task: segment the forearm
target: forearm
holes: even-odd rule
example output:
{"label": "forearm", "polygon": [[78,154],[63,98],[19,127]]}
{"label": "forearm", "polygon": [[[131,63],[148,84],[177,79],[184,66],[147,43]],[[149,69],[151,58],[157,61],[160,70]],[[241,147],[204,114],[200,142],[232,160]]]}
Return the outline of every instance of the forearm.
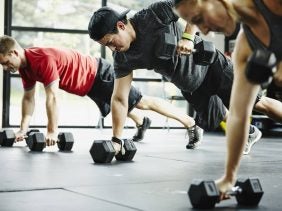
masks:
{"label": "forearm", "polygon": [[117,138],[121,138],[122,137],[123,129],[127,115],[128,111],[128,101],[126,100],[122,101],[122,100],[115,97],[112,98],[111,107],[112,113],[113,131],[113,136]]}
{"label": "forearm", "polygon": [[239,168],[240,160],[244,147],[248,137],[249,125],[249,120],[248,115],[235,115],[239,113],[237,113],[233,111],[230,111],[228,116],[227,123],[227,132],[226,130],[227,138],[227,149],[226,170],[225,175],[228,180],[234,182],[234,181],[236,177],[238,168]]}
{"label": "forearm", "polygon": [[22,117],[21,121],[20,128],[21,131],[26,132],[28,129],[31,117],[32,117],[34,111],[35,103],[34,98],[25,98],[25,96],[22,100]]}
{"label": "forearm", "polygon": [[57,101],[57,97],[53,95],[49,96],[48,96],[46,100],[46,107],[47,115],[48,119],[47,130],[49,133],[53,133],[53,132],[57,131],[58,125],[58,112]]}

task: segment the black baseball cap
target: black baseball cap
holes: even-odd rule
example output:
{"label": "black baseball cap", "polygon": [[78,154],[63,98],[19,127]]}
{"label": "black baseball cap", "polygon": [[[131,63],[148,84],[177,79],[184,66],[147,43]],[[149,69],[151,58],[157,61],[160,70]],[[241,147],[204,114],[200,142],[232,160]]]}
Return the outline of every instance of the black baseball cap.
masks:
{"label": "black baseball cap", "polygon": [[104,37],[107,34],[113,32],[117,22],[121,20],[125,19],[127,14],[130,10],[128,9],[121,13],[119,13],[109,7],[106,7],[106,6],[101,8],[94,12],[89,22],[88,29],[88,31],[90,38],[97,41]]}
{"label": "black baseball cap", "polygon": [[173,1],[174,5],[174,6],[178,4],[184,0],[175,0]]}

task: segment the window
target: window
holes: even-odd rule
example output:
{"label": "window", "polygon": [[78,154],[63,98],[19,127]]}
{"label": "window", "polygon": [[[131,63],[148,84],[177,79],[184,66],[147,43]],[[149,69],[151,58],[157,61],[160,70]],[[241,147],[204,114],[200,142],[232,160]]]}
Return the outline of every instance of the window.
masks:
{"label": "window", "polygon": [[[106,52],[106,59],[112,62],[112,53],[107,49],[106,51],[97,43],[90,39],[87,30],[89,20],[95,10],[99,9],[104,3],[120,12],[128,8],[132,9],[128,15],[133,15],[138,11],[156,1],[150,0],[80,0],[12,0],[14,1],[6,0],[6,4],[10,6],[5,15],[12,22],[6,21],[6,29],[5,34],[9,34],[15,38],[23,48],[34,47],[47,47],[70,48],[77,50],[82,53],[98,57],[104,56],[103,52]],[[87,97],[80,97],[61,91],[59,94],[60,101],[59,106],[60,110],[59,125],[69,127],[92,127],[97,126],[100,119],[100,113],[98,108],[92,100]],[[167,99],[170,95],[179,95],[178,89],[171,84],[163,81],[161,75],[153,71],[143,70],[136,70],[134,73],[134,85],[141,90],[143,95],[155,96]],[[22,83],[18,74],[9,74],[5,88],[6,98],[4,108],[7,112],[3,112],[8,118],[4,118],[4,126],[19,126],[21,118],[21,100],[23,93]],[[43,85],[37,82],[36,101],[36,105],[31,125],[40,126],[46,126],[47,118],[45,104],[45,93]],[[163,127],[166,122],[166,118],[153,112],[144,112],[153,119],[152,126]],[[186,101],[171,102],[185,111],[187,106]],[[104,119],[104,126],[111,126],[111,114]],[[127,126],[134,126],[133,122],[127,119]],[[178,126],[181,124],[171,122],[169,126]]]}

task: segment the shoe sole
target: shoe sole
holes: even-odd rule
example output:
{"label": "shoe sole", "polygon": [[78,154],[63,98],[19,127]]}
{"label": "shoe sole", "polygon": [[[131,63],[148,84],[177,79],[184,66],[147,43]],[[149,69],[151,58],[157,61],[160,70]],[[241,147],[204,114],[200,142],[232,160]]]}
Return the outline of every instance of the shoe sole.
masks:
{"label": "shoe sole", "polygon": [[255,140],[251,143],[247,152],[243,152],[243,155],[248,155],[250,153],[251,149],[256,142],[260,140],[262,136],[262,132],[260,131],[259,130],[259,134]]}

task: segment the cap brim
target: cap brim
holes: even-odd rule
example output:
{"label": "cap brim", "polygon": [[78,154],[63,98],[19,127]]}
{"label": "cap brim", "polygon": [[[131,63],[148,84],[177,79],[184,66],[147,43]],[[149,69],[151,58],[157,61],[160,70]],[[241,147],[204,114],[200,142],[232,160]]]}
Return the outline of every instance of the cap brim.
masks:
{"label": "cap brim", "polygon": [[119,18],[122,19],[127,15],[128,12],[129,14],[130,10],[131,9],[128,9],[124,11],[125,12],[120,13]]}

